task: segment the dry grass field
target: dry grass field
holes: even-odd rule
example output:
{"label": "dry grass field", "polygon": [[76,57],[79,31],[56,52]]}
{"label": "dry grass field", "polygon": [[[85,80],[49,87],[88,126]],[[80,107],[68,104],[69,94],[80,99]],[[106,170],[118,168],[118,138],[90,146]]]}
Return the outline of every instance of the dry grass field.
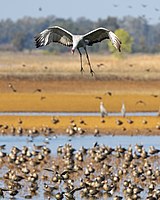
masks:
{"label": "dry grass field", "polygon": [[36,51],[37,52],[25,53],[0,53],[0,72],[1,76],[17,76],[21,75],[21,77],[38,78],[39,75],[41,79],[45,79],[49,78],[52,79],[57,77],[60,78],[71,79],[108,80],[160,80],[159,76],[160,70],[160,62],[159,64],[160,55],[137,55],[129,56],[123,59],[117,58],[111,55],[104,55],[106,54],[98,55],[90,54],[91,63],[92,63],[95,74],[94,78],[90,76],[87,62],[85,56],[83,56],[83,63],[85,72],[83,76],[79,73],[80,69],[80,63],[78,54],[72,55],[69,53],[61,55],[56,55],[52,53],[48,53]]}
{"label": "dry grass field", "polygon": [[[38,52],[22,53],[9,53],[0,52],[0,111],[27,111],[70,112],[98,112],[100,101],[103,101],[106,107],[109,112],[120,112],[122,102],[125,103],[127,112],[146,111],[154,111],[158,112],[160,105],[160,55],[135,55],[124,58],[117,58],[107,55],[98,55],[90,54],[90,58],[95,72],[95,77],[91,76],[85,57],[83,62],[85,71],[83,75],[80,72],[80,63],[78,54],[72,56],[71,54],[57,55],[49,53],[36,51]],[[137,123],[135,126],[129,126],[134,129],[138,128],[138,123],[141,129],[142,127],[152,128],[160,123],[158,117],[152,117],[148,119],[152,122],[145,126],[141,126],[138,120],[142,121],[142,118],[137,118]],[[94,118],[90,118],[91,122],[88,128],[95,126],[95,124],[103,129],[104,124],[100,124],[100,117]],[[33,120],[37,126],[37,118],[40,124],[45,124],[44,117],[41,118],[43,122],[42,123],[39,117],[28,121],[27,126],[32,126],[32,124]],[[13,117],[0,117],[2,123],[6,123],[11,119],[13,119],[9,122],[15,124]],[[115,123],[116,117],[106,119],[111,125],[111,129],[115,129]],[[66,126],[68,118],[65,118],[64,122],[60,123],[61,127]],[[96,119],[99,122],[95,123]]]}

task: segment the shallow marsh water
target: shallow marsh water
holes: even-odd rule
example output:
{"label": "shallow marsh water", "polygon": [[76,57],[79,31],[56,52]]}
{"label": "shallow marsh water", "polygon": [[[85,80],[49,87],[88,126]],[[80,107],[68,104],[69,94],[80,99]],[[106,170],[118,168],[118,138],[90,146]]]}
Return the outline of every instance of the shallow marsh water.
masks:
{"label": "shallow marsh water", "polygon": [[[57,147],[60,145],[64,146],[64,145],[69,143],[70,144],[77,150],[78,150],[83,146],[86,148],[92,148],[96,142],[100,145],[105,145],[110,147],[115,148],[119,145],[123,147],[127,148],[131,145],[134,149],[135,144],[143,144],[144,147],[147,151],[151,145],[155,146],[156,148],[160,148],[160,136],[101,136],[97,137],[91,136],[74,136],[70,137],[68,136],[63,135],[59,136],[53,136],[49,137],[39,136],[32,138],[25,136],[0,136],[0,145],[6,144],[5,151],[5,152],[9,153],[12,147],[15,146],[21,149],[22,149],[23,145],[28,147],[32,150],[34,145],[45,145],[49,148],[51,149],[51,155],[56,157],[57,153]],[[34,200],[38,199],[41,200],[49,198],[45,194],[43,190],[43,183],[41,180],[39,183],[39,189],[37,195],[33,196],[32,199]],[[20,200],[25,199],[24,197],[27,193],[27,189],[25,185],[24,188],[19,194],[17,194],[15,199]],[[3,174],[8,170],[4,165],[0,170],[1,177],[3,176]],[[76,200],[85,199],[80,197],[80,193],[76,192],[75,196]],[[113,197],[101,197],[99,198],[91,198],[94,199],[113,199]],[[3,178],[1,178],[0,183],[0,187],[4,187],[4,183],[2,179]],[[114,194],[121,195],[122,195],[122,190],[121,187],[118,194],[117,192]],[[10,198],[6,191],[5,199],[10,199]],[[146,196],[145,191],[143,197],[145,198]],[[50,199],[55,199],[54,197]],[[23,183],[23,179],[21,182]]]}
{"label": "shallow marsh water", "polygon": [[[0,116],[100,116],[100,113],[98,112],[0,112]],[[158,114],[158,112],[128,112],[127,111],[126,116],[157,116]],[[109,115],[107,116],[121,116],[121,113],[117,112],[112,112],[107,114]]]}
{"label": "shallow marsh water", "polygon": [[114,148],[119,145],[124,146],[122,147],[127,147],[130,145],[134,146],[136,144],[143,144],[146,149],[150,148],[148,147],[152,145],[153,145],[157,148],[159,148],[160,146],[160,136],[97,136],[99,137],[91,136],[70,136],[62,135],[60,136],[52,136],[48,138],[49,137],[40,136],[34,137],[32,140],[30,137],[24,136],[0,136],[0,145],[5,144],[6,144],[6,149],[7,151],[11,149],[13,145],[19,148],[21,148],[24,146],[32,147],[34,145],[32,144],[40,145],[44,144],[48,147],[51,148],[53,154],[55,154],[58,146],[61,145],[65,145],[66,143],[70,143],[75,149],[79,149],[82,145],[86,148],[94,147],[93,146],[95,142],[96,144],[96,142],[101,145],[107,145]]}

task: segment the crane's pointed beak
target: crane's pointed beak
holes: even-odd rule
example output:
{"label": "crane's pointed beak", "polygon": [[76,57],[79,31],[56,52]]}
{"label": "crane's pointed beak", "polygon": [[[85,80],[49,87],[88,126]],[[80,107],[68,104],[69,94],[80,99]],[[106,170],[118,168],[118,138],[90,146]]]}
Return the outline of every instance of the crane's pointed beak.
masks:
{"label": "crane's pointed beak", "polygon": [[71,50],[71,51],[73,55],[75,50],[73,49],[71,49]]}

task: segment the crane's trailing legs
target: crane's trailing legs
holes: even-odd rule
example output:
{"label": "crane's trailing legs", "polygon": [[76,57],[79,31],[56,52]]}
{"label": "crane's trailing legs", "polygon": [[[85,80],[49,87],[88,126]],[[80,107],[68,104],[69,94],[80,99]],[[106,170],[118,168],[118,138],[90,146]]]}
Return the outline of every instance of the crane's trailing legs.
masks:
{"label": "crane's trailing legs", "polygon": [[94,72],[91,65],[87,51],[87,50],[88,49],[84,48],[86,55],[89,67],[90,67],[90,72],[93,77],[94,73]]}
{"label": "crane's trailing legs", "polygon": [[77,48],[80,55],[81,68],[80,71],[82,74],[84,71],[82,64],[82,54],[79,49],[80,48]]}

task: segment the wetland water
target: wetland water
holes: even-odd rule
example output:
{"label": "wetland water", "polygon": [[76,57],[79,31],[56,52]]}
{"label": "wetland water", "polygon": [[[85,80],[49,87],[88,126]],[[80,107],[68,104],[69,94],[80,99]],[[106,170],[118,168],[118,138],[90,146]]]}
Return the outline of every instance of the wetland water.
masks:
{"label": "wetland water", "polygon": [[33,138],[33,140],[30,138],[26,136],[0,136],[0,145],[5,144],[6,144],[6,150],[9,151],[12,147],[13,145],[19,148],[22,148],[23,146],[27,146],[32,149],[33,144],[40,145],[45,145],[50,148],[53,154],[53,156],[56,152],[57,147],[60,145],[65,145],[66,143],[70,143],[75,149],[79,149],[82,145],[86,148],[94,147],[93,146],[95,142],[96,144],[96,142],[101,145],[107,145],[113,148],[114,148],[119,145],[124,146],[122,147],[127,147],[130,145],[134,146],[136,144],[143,144],[145,148],[149,149],[148,148],[153,145],[157,148],[160,148],[160,136],[101,136],[97,137],[91,136],[55,136],[47,138],[43,136],[38,136]]}
{"label": "wetland water", "polygon": [[[88,149],[93,147],[96,143],[101,146],[104,145],[111,147],[115,149],[116,147],[120,145],[123,147],[127,148],[131,145],[134,150],[136,144],[140,144],[144,146],[144,148],[148,151],[149,147],[153,145],[159,149],[160,147],[160,136],[101,136],[97,137],[91,136],[71,136],[73,137],[62,135],[64,136],[50,136],[52,137],[38,136],[33,138],[25,136],[0,136],[0,145],[6,144],[6,146],[4,150],[6,153],[10,153],[13,146],[15,146],[21,149],[25,146],[27,146],[30,152],[34,149],[34,145],[38,146],[40,145],[44,145],[49,148],[50,148],[51,152],[51,157],[55,157],[56,160],[58,146],[63,146],[66,144],[71,144],[73,148],[77,151],[83,146]],[[36,200],[36,199],[43,200],[48,199],[48,194],[45,193],[43,189],[44,185],[44,182],[48,183],[49,185],[53,186],[56,184],[50,181],[43,181],[42,182],[41,178],[38,182],[38,186],[39,188],[37,193],[33,195],[31,199]],[[28,188],[30,184],[28,181],[22,180],[19,182],[23,185],[19,192],[16,196],[15,199],[19,200],[23,200],[28,193]],[[0,187],[5,189],[6,185],[2,177],[8,171],[9,167],[2,162],[0,169]],[[111,197],[106,196],[96,197],[87,197],[81,198],[80,192],[76,192],[75,197],[76,200],[87,199],[107,199],[112,200],[113,196]],[[115,162],[115,165],[113,160],[114,152],[112,157],[107,162],[107,163],[114,166],[114,173],[117,173],[118,166]],[[123,196],[123,180],[120,184],[120,189],[113,194],[115,195],[119,195]],[[44,172],[44,166],[39,173],[39,177],[40,176],[48,174],[51,176],[53,176],[51,172]],[[146,199],[147,187],[141,194],[142,199]],[[159,160],[159,156],[154,162],[153,160],[155,168],[158,166]],[[60,192],[64,191],[63,184],[63,180],[60,186]],[[10,199],[8,192],[5,192],[5,199]],[[132,179],[130,175],[126,175],[126,179]],[[77,178],[76,183],[77,185],[80,179],[81,178]],[[21,167],[14,166],[19,168],[18,173],[20,173]],[[54,199],[56,198],[51,196],[50,199]],[[96,173],[99,173],[100,167]],[[51,160],[46,161],[51,163]],[[55,194],[57,191],[52,192]],[[124,159],[123,157],[121,163]],[[14,167],[12,164],[10,166]],[[117,159],[116,156],[114,159]],[[85,170],[85,165],[84,168]]]}
{"label": "wetland water", "polygon": [[[0,112],[0,116],[100,116],[100,113],[98,112]],[[157,116],[158,114],[158,112],[130,112],[126,113],[126,116]],[[108,113],[108,116],[121,116],[121,113],[115,112],[111,112],[113,113]]]}

